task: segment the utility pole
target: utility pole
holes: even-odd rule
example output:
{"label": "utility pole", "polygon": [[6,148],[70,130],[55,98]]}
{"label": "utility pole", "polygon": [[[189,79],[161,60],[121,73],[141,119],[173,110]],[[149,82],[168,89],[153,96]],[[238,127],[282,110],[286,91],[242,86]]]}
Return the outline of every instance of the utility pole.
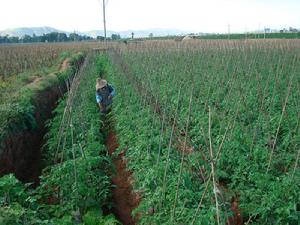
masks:
{"label": "utility pole", "polygon": [[103,16],[104,30],[104,41],[106,42],[107,37],[106,36],[106,24],[105,9],[105,0],[103,0]]}

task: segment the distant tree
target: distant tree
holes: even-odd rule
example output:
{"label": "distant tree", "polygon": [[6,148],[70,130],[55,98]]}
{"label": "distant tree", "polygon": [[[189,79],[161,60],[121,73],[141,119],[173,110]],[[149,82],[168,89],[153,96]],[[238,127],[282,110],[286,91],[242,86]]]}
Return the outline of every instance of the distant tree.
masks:
{"label": "distant tree", "polygon": [[51,32],[52,33],[45,34],[42,36],[38,36],[34,39],[37,41],[40,42],[61,42],[68,41],[68,38],[66,34],[65,33]]}
{"label": "distant tree", "polygon": [[70,34],[69,38],[65,33],[54,32],[50,32],[52,33],[43,34],[42,36],[38,36],[34,34],[33,35],[32,37],[28,35],[23,36],[22,38],[14,37],[9,37],[8,35],[4,36],[0,36],[0,43],[23,43],[42,42],[60,42],[73,41],[77,41],[92,40],[93,38],[89,36],[84,35],[82,36],[78,34],[74,33]]}
{"label": "distant tree", "polygon": [[16,43],[20,42],[20,41],[19,37],[9,37],[8,39],[8,43]]}
{"label": "distant tree", "polygon": [[32,42],[42,42],[42,37],[44,36],[38,36],[35,34],[33,34],[32,38]]}
{"label": "distant tree", "polygon": [[149,36],[149,38],[153,38],[153,33],[150,33]]}
{"label": "distant tree", "polygon": [[20,42],[20,39],[17,37],[10,37],[7,35],[5,36],[0,36],[0,43],[16,43]]}
{"label": "distant tree", "polygon": [[102,41],[104,41],[104,36],[97,36],[97,38],[95,39]]}
{"label": "distant tree", "polygon": [[71,33],[69,36],[69,40],[72,41],[80,41],[81,40],[80,35],[75,33]]}
{"label": "distant tree", "polygon": [[92,40],[93,38],[89,36],[85,35],[83,36],[81,36],[81,40]]}
{"label": "distant tree", "polygon": [[32,37],[28,35],[24,35],[21,40],[22,40],[23,43],[28,43],[32,42]]}
{"label": "distant tree", "polygon": [[38,42],[38,39],[36,34],[34,33],[33,32],[32,38],[32,42]]}
{"label": "distant tree", "polygon": [[8,35],[4,36],[0,36],[0,43],[10,43],[9,40],[9,39]]}
{"label": "distant tree", "polygon": [[112,40],[117,40],[121,39],[121,36],[118,34],[112,34],[111,37]]}
{"label": "distant tree", "polygon": [[57,36],[57,41],[59,42],[63,42],[68,41],[68,38],[66,34],[64,33],[58,33]]}
{"label": "distant tree", "polygon": [[134,32],[132,32],[131,35],[132,36],[131,39],[134,39]]}

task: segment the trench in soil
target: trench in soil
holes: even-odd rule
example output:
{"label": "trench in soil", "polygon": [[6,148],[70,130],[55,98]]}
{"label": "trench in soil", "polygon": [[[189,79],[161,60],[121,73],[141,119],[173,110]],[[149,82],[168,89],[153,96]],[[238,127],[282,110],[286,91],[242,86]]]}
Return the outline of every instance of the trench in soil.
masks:
{"label": "trench in soil", "polygon": [[38,185],[42,167],[42,158],[41,149],[45,142],[43,138],[47,131],[45,126],[45,122],[52,117],[52,110],[56,107],[56,103],[66,90],[66,87],[55,86],[57,87],[52,87],[40,93],[35,103],[36,111],[34,113],[34,117],[37,123],[37,127],[35,129],[27,130],[22,130],[6,137],[3,143],[4,147],[0,157],[0,176],[10,173],[14,173],[17,178],[23,182],[33,182],[34,186]]}
{"label": "trench in soil", "polygon": [[[50,87],[40,92],[39,93],[37,98],[32,101],[36,109],[33,115],[37,124],[36,128],[29,130],[22,130],[6,137],[2,144],[4,148],[0,156],[0,177],[6,174],[13,173],[16,177],[16,178],[25,183],[33,183],[32,187],[37,187],[39,184],[39,177],[41,174],[43,168],[42,161],[42,148],[45,143],[44,136],[48,131],[45,125],[45,122],[53,117],[52,111],[56,108],[58,99],[59,100],[67,90],[66,84],[59,85]],[[103,209],[108,214],[113,213],[119,221],[125,225],[131,225],[136,224],[138,217],[132,217],[131,214],[133,210],[137,207],[140,201],[139,195],[133,192],[132,186],[130,182],[131,172],[126,170],[126,164],[123,159],[125,151],[115,157],[112,155],[118,147],[117,137],[110,125],[105,126],[107,134],[105,144],[107,145],[108,151],[112,159],[115,169],[112,173],[112,188],[111,190],[112,196],[109,202],[113,204],[113,209]]]}
{"label": "trench in soil", "polygon": [[139,204],[140,200],[140,196],[134,192],[132,186],[130,182],[132,173],[126,169],[126,164],[124,160],[125,150],[116,156],[112,155],[118,147],[117,136],[113,128],[108,128],[105,144],[107,145],[109,155],[111,156],[115,169],[112,173],[112,187],[111,191],[112,195],[111,201],[113,204],[113,208],[106,213],[113,213],[120,222],[125,225],[131,225],[136,224],[138,220],[138,216],[132,218],[132,212]]}
{"label": "trench in soil", "polygon": [[[35,108],[33,115],[34,119],[36,122],[36,127],[24,129],[10,134],[5,138],[1,144],[1,148],[3,148],[0,155],[0,177],[7,174],[12,173],[16,176],[16,178],[25,183],[33,183],[33,187],[39,186],[39,177],[43,168],[42,161],[42,155],[41,151],[42,147],[45,143],[44,137],[47,132],[45,122],[53,117],[52,111],[56,108],[58,99],[67,91],[67,83],[61,83],[53,86],[39,92],[38,93],[36,98],[32,100],[32,104]],[[62,72],[67,66],[69,60],[64,60],[59,71]],[[17,126],[22,123],[29,123],[28,119],[24,119],[24,121],[21,121],[16,124],[12,124],[12,126]],[[81,67],[82,61],[78,62],[78,67]]]}

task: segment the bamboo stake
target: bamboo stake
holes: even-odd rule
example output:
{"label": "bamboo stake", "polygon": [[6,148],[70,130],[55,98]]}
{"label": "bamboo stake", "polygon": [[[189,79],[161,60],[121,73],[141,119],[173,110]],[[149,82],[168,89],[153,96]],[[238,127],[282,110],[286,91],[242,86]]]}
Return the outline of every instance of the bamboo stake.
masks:
{"label": "bamboo stake", "polygon": [[215,159],[217,161],[219,157],[224,143],[227,136],[227,134],[229,130],[233,130],[235,125],[238,114],[239,107],[237,106],[240,106],[241,97],[240,99],[237,103],[235,107],[236,108],[235,117],[234,115],[234,120],[233,122],[229,122],[227,126],[224,134],[220,145],[219,146]]}
{"label": "bamboo stake", "polygon": [[277,129],[275,139],[273,143],[272,148],[269,159],[268,163],[267,172],[268,173],[270,169],[271,163],[273,156],[274,150],[276,145],[279,132],[283,118],[283,117],[285,113],[288,100],[291,90],[292,84],[292,78],[291,78],[289,83],[288,90],[285,100],[281,115]]}
{"label": "bamboo stake", "polygon": [[174,202],[173,209],[171,216],[171,221],[173,221],[175,214],[176,206],[178,197],[179,187],[180,185],[183,168],[183,164],[185,155],[186,146],[188,134],[188,131],[190,119],[191,109],[193,93],[193,87],[190,95],[189,104],[189,110],[187,119],[186,123],[185,136],[184,145],[182,153],[181,160],[180,169],[177,184],[176,193]]}
{"label": "bamboo stake", "polygon": [[172,143],[173,136],[175,128],[175,126],[178,110],[180,96],[181,90],[181,85],[178,92],[177,100],[177,104],[175,112],[175,114],[174,118],[171,132],[169,140],[168,150],[167,155],[167,159],[165,167],[164,175],[163,179],[162,196],[160,200],[160,207],[162,207],[162,199],[164,199],[165,201],[166,195],[166,180],[168,168],[169,167],[170,155]]}
{"label": "bamboo stake", "polygon": [[210,182],[212,176],[212,172],[211,171],[209,178],[207,179],[204,191],[202,194],[200,201],[198,205],[195,213],[192,220],[191,225],[193,225],[195,223],[195,219],[196,219],[198,213],[203,201],[205,195],[206,195],[208,188],[208,186]]}
{"label": "bamboo stake", "polygon": [[300,155],[300,149],[299,147],[298,153],[296,157],[296,159],[294,169],[292,175],[292,180],[293,178],[297,168]]}
{"label": "bamboo stake", "polygon": [[165,108],[164,110],[161,123],[160,139],[158,153],[157,162],[157,166],[158,166],[160,159],[161,152],[163,139],[164,128],[165,120]]}
{"label": "bamboo stake", "polygon": [[217,221],[218,225],[220,225],[220,219],[219,206],[217,192],[216,178],[215,169],[215,162],[213,154],[212,142],[211,133],[211,107],[209,106],[209,140],[209,146],[211,162],[212,178],[213,186],[214,190],[213,190],[215,197],[216,211]]}

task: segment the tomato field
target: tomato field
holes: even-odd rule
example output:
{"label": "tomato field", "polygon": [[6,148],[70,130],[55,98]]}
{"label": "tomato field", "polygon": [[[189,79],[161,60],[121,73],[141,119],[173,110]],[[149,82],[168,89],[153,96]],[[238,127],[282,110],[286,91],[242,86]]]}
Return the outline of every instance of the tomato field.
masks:
{"label": "tomato field", "polygon": [[[200,224],[215,223],[214,216],[221,225],[237,219],[232,211],[232,207],[238,207],[245,223],[260,224],[296,224],[299,218],[299,172],[298,164],[300,138],[299,125],[300,116],[299,55],[299,41],[279,41],[268,42],[235,42],[213,41],[189,43],[184,46],[177,46],[171,43],[151,43],[132,48],[122,49],[120,54],[123,60],[123,75],[117,76],[127,78],[133,76],[128,85],[135,86],[135,90],[150,106],[159,107],[158,121],[151,117],[138,131],[133,130],[133,138],[145,131],[146,138],[140,143],[146,146],[128,152],[129,162],[133,170],[137,166],[138,154],[147,149],[147,163],[143,158],[139,189],[144,189],[145,183],[150,182],[148,188],[149,202],[144,201],[145,207],[156,207],[158,220],[170,223],[192,221]],[[149,224],[155,216],[142,218]],[[138,85],[149,91],[140,94]],[[172,135],[176,137],[176,129],[182,137],[172,140]],[[124,135],[128,133],[129,123],[124,128]],[[150,169],[153,164],[157,165],[154,172]],[[171,134],[162,132],[169,127]],[[141,120],[145,121],[146,116],[140,116]],[[133,111],[124,115],[134,115]],[[148,167],[143,166],[152,160]],[[154,97],[149,100],[149,93]],[[148,179],[152,174],[154,180]],[[137,117],[128,121],[136,121]],[[183,145],[183,150],[178,145]]]}
{"label": "tomato field", "polygon": [[[17,89],[25,84],[17,81],[23,76],[31,77],[43,68],[57,65],[66,58],[70,58],[70,69],[66,72],[57,72],[58,78],[67,85],[66,92],[56,103],[52,114],[43,123],[45,131],[40,152],[40,172],[35,179],[21,182],[13,174],[1,173],[0,184],[0,224],[204,224],[300,224],[300,173],[299,169],[300,137],[300,40],[195,40],[176,42],[172,40],[158,41],[140,41],[125,43],[83,43],[78,46],[60,44],[59,48],[43,46],[50,53],[44,58],[38,56],[43,53],[36,51],[37,45],[22,51],[37,56],[31,59],[35,66],[31,66],[31,61],[21,61],[27,65],[8,64],[8,60],[18,61],[19,50],[6,46],[9,52],[16,51],[15,58],[0,60],[0,72],[3,92],[1,106],[6,113],[0,115],[0,121],[8,121],[1,131],[1,154],[7,150],[12,143],[6,141],[6,130],[10,128],[9,135],[14,136],[25,130],[34,130],[36,126],[27,124],[36,120],[39,102],[28,110],[18,112],[24,123],[15,123],[11,102],[17,105],[22,103],[11,99],[10,87]],[[95,101],[95,82],[99,75],[115,87],[117,94],[113,100],[112,112],[105,116],[100,114]],[[28,96],[29,103],[41,95],[37,94]],[[27,76],[22,68],[30,69]],[[40,88],[36,93],[42,93],[46,89]],[[34,186],[26,184],[34,181]],[[49,86],[57,84],[51,81]],[[28,149],[20,151],[25,154]],[[29,78],[25,83],[31,83]],[[10,106],[10,111],[4,110]]]}

